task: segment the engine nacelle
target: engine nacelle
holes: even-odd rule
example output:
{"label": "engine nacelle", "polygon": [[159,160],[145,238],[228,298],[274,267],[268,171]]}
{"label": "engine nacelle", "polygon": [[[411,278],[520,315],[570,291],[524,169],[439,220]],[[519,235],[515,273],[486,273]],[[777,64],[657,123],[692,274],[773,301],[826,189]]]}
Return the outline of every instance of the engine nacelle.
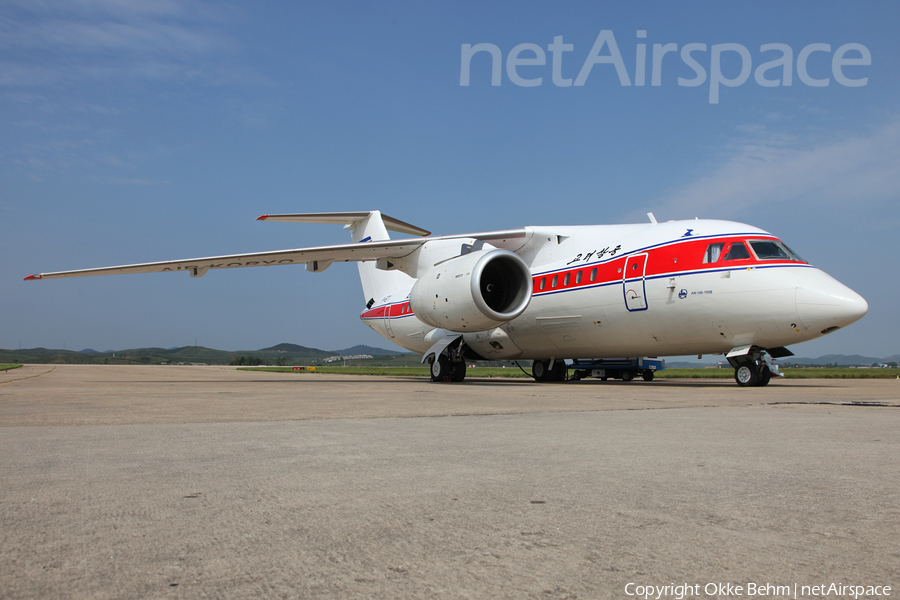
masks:
{"label": "engine nacelle", "polygon": [[508,322],[522,314],[529,304],[532,296],[532,279],[530,269],[518,255],[503,249],[493,249],[470,253],[444,262],[429,270],[417,280],[410,293],[410,304],[417,318],[432,326],[455,332],[472,332],[488,330]]}

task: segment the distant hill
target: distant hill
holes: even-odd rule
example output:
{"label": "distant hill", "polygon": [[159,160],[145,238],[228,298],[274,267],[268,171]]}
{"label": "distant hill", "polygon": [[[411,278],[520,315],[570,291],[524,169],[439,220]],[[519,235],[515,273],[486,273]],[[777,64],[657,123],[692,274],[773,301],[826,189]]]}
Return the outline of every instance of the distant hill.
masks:
{"label": "distant hill", "polygon": [[[350,348],[338,350],[323,350],[315,348],[311,348],[289,343],[282,343],[275,346],[251,352],[255,355],[264,356],[272,355],[275,359],[282,355],[286,355],[290,357],[313,359],[320,359],[337,355],[347,356],[354,355],[393,356],[401,355],[406,353],[363,345],[358,345]],[[241,354],[250,354],[247,352],[241,352]]]}
{"label": "distant hill", "polygon": [[404,352],[391,350],[363,345],[357,345],[350,348],[332,351],[331,355],[340,355],[344,356],[357,355],[363,355],[367,354],[372,355],[398,355],[407,354]]}
{"label": "distant hill", "polygon": [[324,352],[314,348],[310,348],[290,343],[282,343],[277,345],[259,350],[259,352],[279,352],[302,353],[311,351],[316,352]]}
{"label": "distant hill", "polygon": [[241,356],[258,358],[271,365],[282,359],[284,364],[291,365],[315,363],[332,356],[370,355],[389,361],[395,358],[407,356],[407,353],[361,345],[337,351],[329,351],[287,343],[258,350],[225,351],[196,346],[169,348],[140,348],[99,352],[88,349],[80,351],[39,348],[12,350],[0,350],[0,363],[73,364],[184,364],[200,363],[215,365],[226,365]]}
{"label": "distant hill", "polygon": [[315,348],[311,348],[289,343],[282,343],[275,346],[255,351],[241,351],[237,353],[249,356],[258,356],[273,360],[283,357],[287,360],[320,360],[325,357],[330,356],[330,352]]}
{"label": "distant hill", "polygon": [[787,357],[779,360],[780,363],[789,364],[812,365],[817,365],[836,364],[842,366],[865,366],[877,363],[891,362],[889,358],[884,359],[859,355],[852,355],[830,354],[821,356],[817,358],[791,357]]}

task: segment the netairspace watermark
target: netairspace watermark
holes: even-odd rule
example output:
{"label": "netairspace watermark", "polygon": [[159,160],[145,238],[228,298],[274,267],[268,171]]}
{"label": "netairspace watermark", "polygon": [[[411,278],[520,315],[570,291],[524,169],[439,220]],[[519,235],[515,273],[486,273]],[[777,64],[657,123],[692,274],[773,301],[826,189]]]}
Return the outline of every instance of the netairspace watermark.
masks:
{"label": "netairspace watermark", "polygon": [[820,597],[851,598],[857,600],[862,597],[874,598],[891,597],[891,586],[871,585],[853,585],[841,583],[823,583],[811,585],[794,584],[790,585],[780,585],[768,583],[750,583],[740,584],[726,583],[647,585],[631,582],[625,585],[624,591],[627,596],[649,600],[661,600],[665,598],[680,600],[690,597],[756,597],[760,596],[792,598],[796,600],[807,597]]}
{"label": "netairspace watermark", "polygon": [[[828,87],[832,78],[845,88],[867,86],[868,77],[858,77],[865,72],[858,67],[871,66],[871,53],[867,47],[858,43],[845,43],[832,52],[831,43],[813,43],[805,46],[796,54],[791,46],[781,43],[769,43],[759,46],[759,60],[767,59],[753,70],[754,60],[749,48],[737,43],[712,44],[689,43],[680,47],[675,43],[654,43],[648,51],[648,43],[636,43],[633,71],[629,72],[612,30],[601,30],[574,79],[563,77],[563,63],[565,59],[571,71],[571,59],[579,59],[573,44],[563,42],[563,35],[555,36],[546,49],[551,55],[550,78],[556,87],[584,86],[596,65],[612,65],[621,86],[634,86],[647,85],[648,65],[651,86],[662,86],[664,68],[684,74],[694,73],[692,78],[677,77],[678,87],[698,87],[709,81],[709,104],[719,104],[720,87],[738,87],[749,81],[752,72],[755,83],[763,87],[793,86],[794,67],[801,83],[810,87]],[[546,72],[547,54],[539,44],[521,43],[512,48],[506,56],[505,69],[509,81],[519,87],[534,87],[543,85]],[[460,86],[470,86],[474,61],[478,82],[485,82],[483,65],[486,58],[490,58],[490,86],[501,86],[503,53],[497,45],[489,43],[461,44]],[[637,30],[637,40],[647,39],[647,30]],[[740,69],[732,68],[740,59]]]}

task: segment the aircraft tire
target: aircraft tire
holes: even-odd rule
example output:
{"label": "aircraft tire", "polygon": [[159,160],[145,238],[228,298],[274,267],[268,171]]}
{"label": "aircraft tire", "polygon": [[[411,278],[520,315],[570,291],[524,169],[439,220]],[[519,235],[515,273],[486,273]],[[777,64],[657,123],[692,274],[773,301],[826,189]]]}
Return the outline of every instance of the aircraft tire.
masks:
{"label": "aircraft tire", "polygon": [[460,362],[451,364],[451,374],[450,378],[452,382],[461,382],[465,379],[467,366],[465,362]]}
{"label": "aircraft tire", "polygon": [[743,387],[756,386],[760,378],[759,371],[754,363],[744,363],[735,368],[735,380],[739,386]]}
{"label": "aircraft tire", "polygon": [[568,372],[567,366],[564,360],[557,360],[549,374],[551,381],[563,382],[567,380],[567,376]]}
{"label": "aircraft tire", "polygon": [[431,364],[431,380],[434,382],[443,382],[451,380],[452,372],[452,366],[448,356],[442,354],[436,357]]}
{"label": "aircraft tire", "polygon": [[549,368],[549,361],[534,360],[532,366],[532,375],[535,380],[539,382],[543,382],[548,380]]}
{"label": "aircraft tire", "polygon": [[763,365],[760,371],[759,377],[756,386],[764,386],[768,385],[771,379],[771,372],[768,365]]}
{"label": "aircraft tire", "polygon": [[649,370],[642,372],[642,377],[644,381],[648,382],[653,380],[654,378],[654,372],[650,370]]}

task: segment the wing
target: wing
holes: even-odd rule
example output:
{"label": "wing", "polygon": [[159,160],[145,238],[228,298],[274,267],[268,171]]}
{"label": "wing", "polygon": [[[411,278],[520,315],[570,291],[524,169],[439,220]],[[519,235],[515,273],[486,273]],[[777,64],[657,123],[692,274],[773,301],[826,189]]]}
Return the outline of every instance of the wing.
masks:
{"label": "wing", "polygon": [[35,274],[27,276],[24,280],[34,280],[118,274],[186,271],[193,277],[199,277],[212,269],[222,269],[300,264],[305,264],[308,270],[315,272],[322,271],[334,262],[365,261],[383,259],[401,259],[411,254],[425,244],[431,241],[466,238],[488,241],[501,246],[506,242],[527,237],[526,229],[512,230],[405,240],[392,240],[263,252],[156,262]]}
{"label": "wing", "polygon": [[384,258],[393,258],[398,259],[408,255],[428,241],[425,239],[415,239],[359,243],[264,252],[167,261],[36,274],[28,276],[27,280],[119,274],[187,271],[192,277],[198,277],[213,269],[222,269],[299,264],[307,264],[309,270],[320,271],[333,262],[363,261]]}

